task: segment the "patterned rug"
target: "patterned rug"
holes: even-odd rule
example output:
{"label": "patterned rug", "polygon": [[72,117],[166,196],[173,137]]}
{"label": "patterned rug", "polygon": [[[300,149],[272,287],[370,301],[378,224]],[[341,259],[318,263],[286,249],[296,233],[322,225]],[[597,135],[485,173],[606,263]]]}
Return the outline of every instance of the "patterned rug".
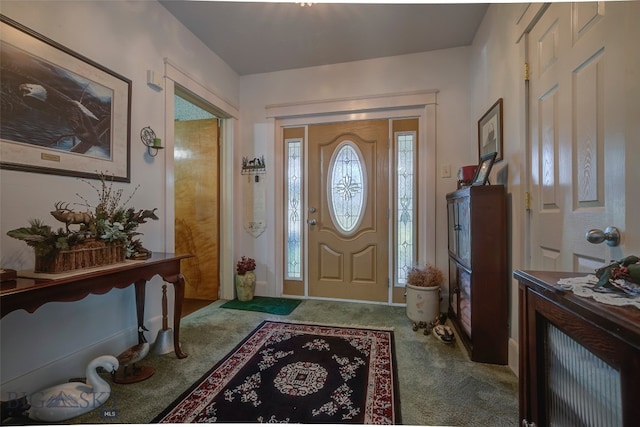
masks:
{"label": "patterned rug", "polygon": [[323,423],[400,424],[400,416],[396,369],[392,331],[372,329],[265,321],[238,346],[151,422],[168,423],[227,422],[262,423],[266,422]]}

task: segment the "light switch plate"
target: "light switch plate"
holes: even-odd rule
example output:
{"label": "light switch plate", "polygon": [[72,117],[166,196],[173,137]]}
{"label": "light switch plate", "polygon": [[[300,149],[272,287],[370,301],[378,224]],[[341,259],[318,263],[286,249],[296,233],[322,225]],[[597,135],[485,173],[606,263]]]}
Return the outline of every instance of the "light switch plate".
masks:
{"label": "light switch plate", "polygon": [[451,165],[449,164],[443,164],[441,167],[441,178],[450,178],[451,176]]}

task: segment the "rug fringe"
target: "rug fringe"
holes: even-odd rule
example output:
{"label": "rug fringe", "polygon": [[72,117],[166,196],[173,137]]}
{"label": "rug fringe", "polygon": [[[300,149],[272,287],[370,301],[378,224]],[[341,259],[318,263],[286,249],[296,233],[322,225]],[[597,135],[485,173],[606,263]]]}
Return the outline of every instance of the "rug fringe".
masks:
{"label": "rug fringe", "polygon": [[278,318],[276,317],[269,317],[264,319],[266,321],[271,321],[281,323],[287,323],[302,324],[318,326],[337,327],[347,328],[362,329],[378,330],[385,331],[395,331],[394,327],[379,326],[375,326],[358,324],[336,324],[320,322],[315,322],[300,320]]}

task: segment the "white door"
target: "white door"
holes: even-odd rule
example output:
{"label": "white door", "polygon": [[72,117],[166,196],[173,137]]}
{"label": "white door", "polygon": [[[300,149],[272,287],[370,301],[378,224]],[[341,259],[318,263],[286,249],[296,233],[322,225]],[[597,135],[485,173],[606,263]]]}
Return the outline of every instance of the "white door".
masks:
{"label": "white door", "polygon": [[[594,268],[612,259],[618,259],[638,248],[636,235],[635,248],[630,239],[625,240],[625,233],[632,229],[637,233],[638,228],[634,225],[627,230],[627,223],[638,220],[638,215],[630,217],[628,207],[638,207],[637,182],[628,178],[638,174],[628,156],[638,152],[634,144],[640,144],[638,93],[629,89],[638,88],[640,65],[638,51],[640,14],[637,2],[553,3],[528,35],[528,51],[530,68],[531,166],[531,269],[593,272]],[[604,230],[609,226],[616,226],[622,233],[621,246],[588,243],[584,234],[591,229]]]}

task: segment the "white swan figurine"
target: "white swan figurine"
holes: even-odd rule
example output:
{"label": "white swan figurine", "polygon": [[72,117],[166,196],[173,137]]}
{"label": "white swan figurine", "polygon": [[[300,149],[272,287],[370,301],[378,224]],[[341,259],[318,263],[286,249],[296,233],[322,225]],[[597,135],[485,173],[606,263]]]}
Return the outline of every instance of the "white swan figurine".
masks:
{"label": "white swan figurine", "polygon": [[29,407],[27,414],[29,418],[36,421],[51,422],[60,422],[81,415],[95,409],[103,404],[109,399],[111,392],[111,386],[98,375],[96,369],[100,367],[112,373],[118,369],[119,363],[115,356],[105,355],[93,359],[86,368],[86,383],[78,382],[71,382],[57,385],[32,393],[28,398]]}

